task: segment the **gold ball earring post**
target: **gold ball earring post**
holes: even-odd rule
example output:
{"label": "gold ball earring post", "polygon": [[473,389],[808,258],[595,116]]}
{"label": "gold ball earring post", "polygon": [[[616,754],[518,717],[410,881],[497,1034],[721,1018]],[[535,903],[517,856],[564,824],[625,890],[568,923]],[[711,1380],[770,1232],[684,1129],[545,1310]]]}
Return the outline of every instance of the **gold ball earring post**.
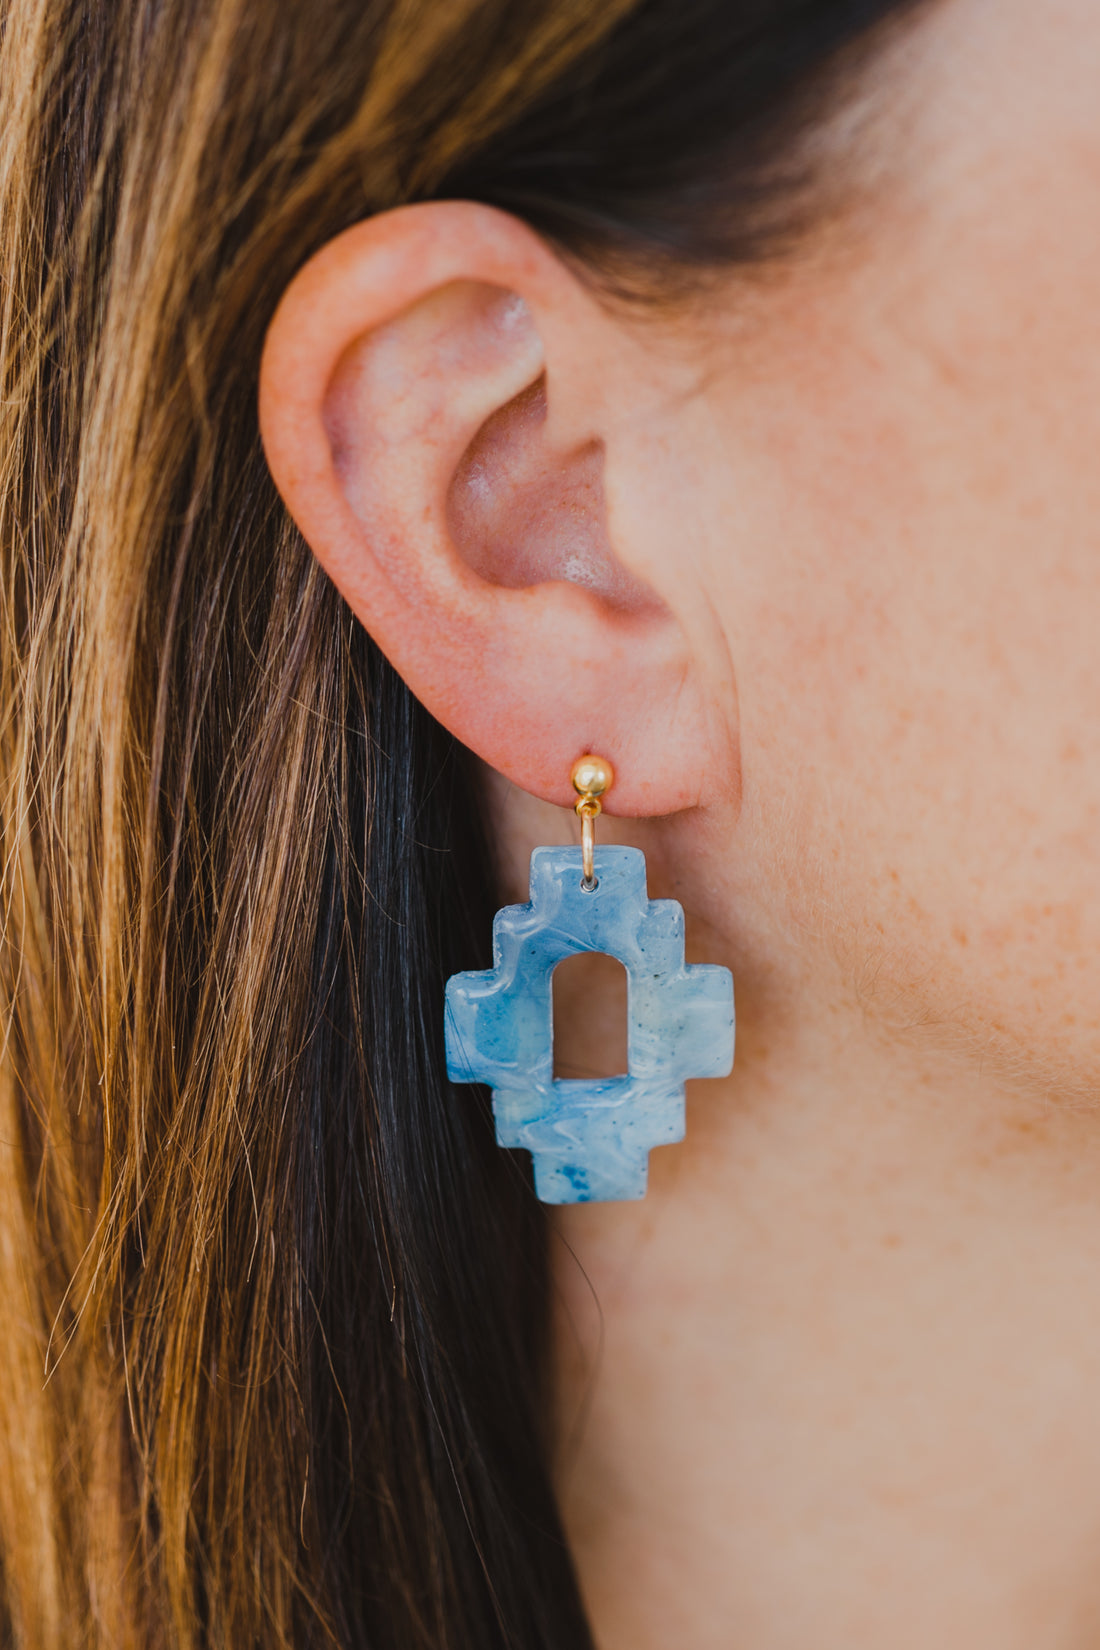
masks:
{"label": "gold ball earring post", "polygon": [[571,771],[571,781],[578,796],[574,807],[582,822],[582,847],[583,887],[591,891],[596,885],[594,871],[595,819],[603,809],[601,799],[611,787],[614,777],[612,766],[605,758],[587,753],[575,762]]}

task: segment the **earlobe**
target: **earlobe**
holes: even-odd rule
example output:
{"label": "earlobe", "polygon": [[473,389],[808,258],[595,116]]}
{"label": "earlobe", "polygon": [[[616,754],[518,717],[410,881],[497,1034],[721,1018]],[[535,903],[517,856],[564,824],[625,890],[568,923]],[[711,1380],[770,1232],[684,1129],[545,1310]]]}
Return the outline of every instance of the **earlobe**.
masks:
{"label": "earlobe", "polygon": [[603,431],[589,397],[584,420],[546,413],[579,404],[569,381],[600,349],[613,350],[614,326],[555,256],[523,224],[469,203],[441,203],[396,211],[353,228],[327,247],[296,277],[270,327],[261,380],[261,427],[272,474],[305,537],[364,625],[425,705],[481,757],[524,789],[553,802],[569,804],[571,763],[585,749],[605,750],[617,768],[615,813],[665,814],[695,803],[695,766],[676,759],[687,741],[696,751],[710,732],[686,637],[669,608],[611,551],[602,488]]}

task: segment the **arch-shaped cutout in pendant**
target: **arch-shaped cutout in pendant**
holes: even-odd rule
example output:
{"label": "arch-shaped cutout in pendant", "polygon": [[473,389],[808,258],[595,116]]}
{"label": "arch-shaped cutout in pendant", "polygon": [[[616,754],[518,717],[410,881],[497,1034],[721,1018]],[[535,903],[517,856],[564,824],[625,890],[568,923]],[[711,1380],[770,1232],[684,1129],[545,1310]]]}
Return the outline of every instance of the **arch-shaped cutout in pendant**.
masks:
{"label": "arch-shaped cutout in pendant", "polygon": [[628,1075],[628,975],[624,963],[605,952],[573,952],[554,965],[551,976],[553,1075],[555,1079],[601,1080]]}
{"label": "arch-shaped cutout in pendant", "polygon": [[[447,982],[445,1029],[448,1071],[452,1081],[490,1084],[498,1144],[532,1152],[536,1193],[544,1202],[561,1203],[639,1198],[645,1194],[649,1149],[683,1138],[685,1079],[728,1075],[734,1054],[733,976],[723,966],[685,964],[683,910],[676,901],[647,899],[644,856],[638,849],[610,846],[596,849],[596,890],[583,889],[581,851],[573,848],[537,848],[532,855],[529,904],[502,908],[494,919],[494,967],[455,975]],[[604,952],[625,964],[629,978],[628,1075],[604,1079],[554,1079],[551,980],[556,964],[578,951]]]}

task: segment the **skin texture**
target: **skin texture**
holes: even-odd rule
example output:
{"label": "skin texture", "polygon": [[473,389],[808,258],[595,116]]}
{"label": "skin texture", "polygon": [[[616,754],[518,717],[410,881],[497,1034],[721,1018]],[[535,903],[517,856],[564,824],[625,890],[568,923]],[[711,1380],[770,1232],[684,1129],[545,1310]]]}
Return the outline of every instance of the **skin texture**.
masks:
{"label": "skin texture", "polygon": [[[1100,346],[1100,14],[1090,0],[949,0],[922,13],[868,76],[890,91],[860,139],[875,148],[848,201],[783,267],[722,281],[691,309],[645,320],[607,307],[519,223],[463,203],[409,209],[352,230],[303,272],[274,321],[263,376],[262,421],[273,473],[317,554],[418,693],[483,759],[507,858],[502,898],[523,897],[529,846],[576,839],[567,803],[569,762],[586,747],[610,756],[619,774],[602,835],[647,849],[651,892],[683,900],[692,959],[727,962],[737,979],[739,1039],[734,1077],[689,1091],[687,1142],[654,1155],[646,1202],[565,1209],[558,1217],[560,1490],[601,1649],[895,1650],[1087,1650],[1100,1636],[1100,679]],[[572,975],[556,1003],[561,1069],[596,1074],[618,1059],[621,982],[607,967],[587,983]]]}

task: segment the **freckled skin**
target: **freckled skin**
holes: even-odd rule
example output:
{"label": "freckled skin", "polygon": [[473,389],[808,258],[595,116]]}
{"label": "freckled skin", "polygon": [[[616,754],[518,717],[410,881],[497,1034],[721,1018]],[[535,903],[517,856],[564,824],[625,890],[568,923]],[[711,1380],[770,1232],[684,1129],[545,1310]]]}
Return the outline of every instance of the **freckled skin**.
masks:
{"label": "freckled skin", "polygon": [[[655,1154],[645,1215],[589,1207],[559,1216],[561,1487],[603,1650],[833,1650],[1092,1649],[1100,1634],[1100,728],[1100,349],[1093,348],[1100,262],[1100,15],[1091,5],[948,2],[923,16],[896,66],[901,144],[880,131],[894,179],[834,241],[775,281],[680,424],[702,486],[687,538],[737,667],[745,793],[736,825],[717,810],[623,835],[644,845],[686,907],[698,954],[730,961],[737,981],[740,1049],[732,1082],[690,1089],[685,1145]],[[653,542],[674,530],[655,502],[687,462],[673,452],[630,518]]]}
{"label": "freckled skin", "polygon": [[[324,567],[423,700],[480,758],[503,903],[526,899],[530,848],[577,842],[568,772],[586,749],[607,754],[617,774],[599,837],[646,850],[650,897],[684,905],[688,961],[728,965],[737,983],[738,1053],[732,1079],[688,1086],[686,1140],[653,1151],[645,1200],[564,1208],[555,1217],[557,1471],[564,1516],[602,1650],[1094,1650],[1100,1635],[1100,541],[1100,7],[1087,0],[928,0],[867,66],[863,111],[834,151],[837,210],[782,266],[721,280],[693,310],[643,318],[608,309],[523,227],[468,203],[437,202],[354,228],[302,276],[272,326],[261,412],[272,472]],[[576,1078],[604,1075],[590,1053],[614,1001],[596,979],[557,1023],[555,1056]]]}

